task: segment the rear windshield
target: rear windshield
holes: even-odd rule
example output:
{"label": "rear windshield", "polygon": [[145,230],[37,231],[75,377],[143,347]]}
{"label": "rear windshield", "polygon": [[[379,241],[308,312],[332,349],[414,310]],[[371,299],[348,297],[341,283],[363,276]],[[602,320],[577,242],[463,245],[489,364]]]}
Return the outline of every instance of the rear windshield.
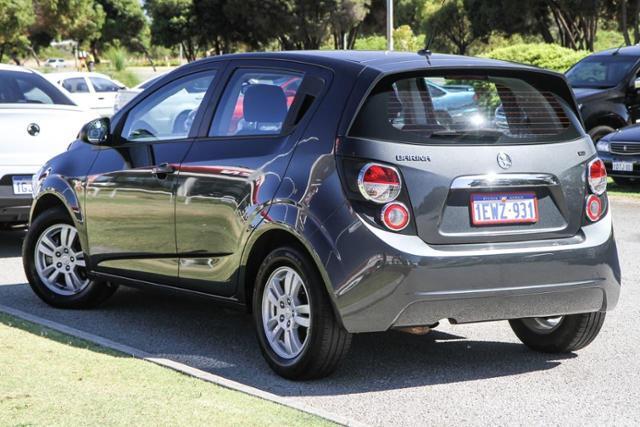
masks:
{"label": "rear windshield", "polygon": [[442,76],[418,76],[382,81],[373,91],[363,105],[350,130],[350,136],[384,140],[432,144],[453,143],[492,143],[555,142],[580,137],[579,124],[573,112],[562,98],[550,91],[540,90],[522,79],[496,76]]}
{"label": "rear windshield", "polygon": [[0,71],[0,104],[51,104],[74,105],[72,101],[69,99],[51,83],[35,73],[20,71]]}

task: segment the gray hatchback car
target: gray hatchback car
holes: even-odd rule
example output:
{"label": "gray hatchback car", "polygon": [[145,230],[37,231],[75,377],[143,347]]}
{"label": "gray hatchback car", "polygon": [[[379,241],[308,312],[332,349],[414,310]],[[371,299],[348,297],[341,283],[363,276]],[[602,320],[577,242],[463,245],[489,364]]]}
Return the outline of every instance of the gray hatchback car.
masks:
{"label": "gray hatchback car", "polygon": [[[112,295],[118,285],[171,288],[253,312],[259,345],[269,365],[281,376],[296,379],[318,378],[330,374],[347,352],[354,333],[395,330],[423,334],[445,319],[454,324],[507,319],[522,342],[536,351],[570,352],[587,346],[600,331],[606,312],[616,306],[620,290],[620,271],[606,191],[607,173],[580,121],[573,95],[562,75],[515,64],[466,57],[380,52],[288,52],[220,56],[197,61],[161,77],[114,116],[89,122],[68,151],[48,161],[34,178],[34,202],[23,252],[25,270],[34,292],[53,307],[78,308],[97,305]],[[436,102],[432,87],[466,89],[466,114],[448,111],[448,102]]]}

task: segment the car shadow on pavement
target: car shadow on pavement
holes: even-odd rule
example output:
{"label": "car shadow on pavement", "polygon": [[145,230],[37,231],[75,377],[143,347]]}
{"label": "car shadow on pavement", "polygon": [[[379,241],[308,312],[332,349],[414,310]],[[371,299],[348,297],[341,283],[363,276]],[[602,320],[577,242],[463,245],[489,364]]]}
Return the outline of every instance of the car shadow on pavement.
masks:
{"label": "car shadow on pavement", "polygon": [[14,228],[12,229],[0,229],[0,258],[19,257],[21,256],[21,249],[23,240],[26,233],[24,228]]}
{"label": "car shadow on pavement", "polygon": [[354,336],[351,351],[336,372],[327,379],[300,383],[284,380],[273,373],[262,358],[256,341],[251,315],[222,307],[208,300],[161,291],[141,290],[121,287],[111,300],[99,308],[92,310],[59,310],[48,307],[35,296],[25,284],[0,285],[0,303],[14,308],[131,346],[160,357],[171,359],[281,396],[334,396],[468,381],[516,375],[551,369],[559,365],[563,359],[575,357],[575,354],[557,355],[534,353],[522,345],[511,342],[479,341],[438,331],[422,336],[409,335],[397,332],[360,334]]}

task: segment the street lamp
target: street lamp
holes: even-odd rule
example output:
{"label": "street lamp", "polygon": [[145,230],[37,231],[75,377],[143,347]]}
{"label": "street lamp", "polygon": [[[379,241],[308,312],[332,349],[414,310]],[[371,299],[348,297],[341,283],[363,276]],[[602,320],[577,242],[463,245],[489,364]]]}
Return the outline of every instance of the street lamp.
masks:
{"label": "street lamp", "polygon": [[393,44],[393,0],[386,0],[386,14],[387,12],[386,18],[387,46],[387,50],[392,51],[394,47]]}

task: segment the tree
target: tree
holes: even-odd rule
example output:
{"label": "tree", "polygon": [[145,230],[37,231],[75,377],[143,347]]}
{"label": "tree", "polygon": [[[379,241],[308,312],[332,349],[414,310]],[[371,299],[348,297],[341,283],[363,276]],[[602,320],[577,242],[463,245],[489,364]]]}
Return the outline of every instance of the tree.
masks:
{"label": "tree", "polygon": [[127,48],[132,51],[141,52],[146,52],[148,47],[145,45],[149,42],[145,38],[146,28],[148,25],[141,3],[137,0],[96,0],[102,7],[105,13],[105,19],[101,37],[94,42],[92,46],[95,55],[108,44],[118,44]]}
{"label": "tree", "polygon": [[[87,45],[101,37],[101,33],[105,20],[105,14],[101,5],[92,0],[34,0],[34,6],[36,21],[30,33],[42,41],[46,40],[50,41],[56,38],[69,38],[76,41],[81,45]],[[48,46],[48,42],[41,44]]]}
{"label": "tree", "polygon": [[448,50],[452,50],[461,55],[465,54],[472,43],[479,38],[478,34],[474,32],[471,21],[465,9],[464,0],[450,0],[426,18],[425,26],[427,37],[433,37],[434,48]]}
{"label": "tree", "polygon": [[331,13],[331,23],[334,40],[334,47],[337,49],[353,49],[358,33],[359,29],[371,3],[371,0],[338,0],[338,8]]}
{"label": "tree", "polygon": [[28,36],[28,29],[35,19],[31,0],[0,0],[0,62],[5,53],[9,53],[14,61],[18,64],[20,63],[18,57],[19,52],[29,46]]}
{"label": "tree", "polygon": [[151,38],[152,42],[166,47],[172,47],[178,45],[182,46],[188,61],[196,60],[198,53],[203,48],[199,43],[199,37],[202,30],[197,27],[194,11],[193,2],[190,0],[147,0],[145,4],[145,8],[151,18]]}
{"label": "tree", "polygon": [[332,16],[338,5],[336,0],[282,0],[285,12],[282,16],[278,25],[282,29],[278,37],[283,49],[287,50],[300,49],[319,49],[329,30]]}

